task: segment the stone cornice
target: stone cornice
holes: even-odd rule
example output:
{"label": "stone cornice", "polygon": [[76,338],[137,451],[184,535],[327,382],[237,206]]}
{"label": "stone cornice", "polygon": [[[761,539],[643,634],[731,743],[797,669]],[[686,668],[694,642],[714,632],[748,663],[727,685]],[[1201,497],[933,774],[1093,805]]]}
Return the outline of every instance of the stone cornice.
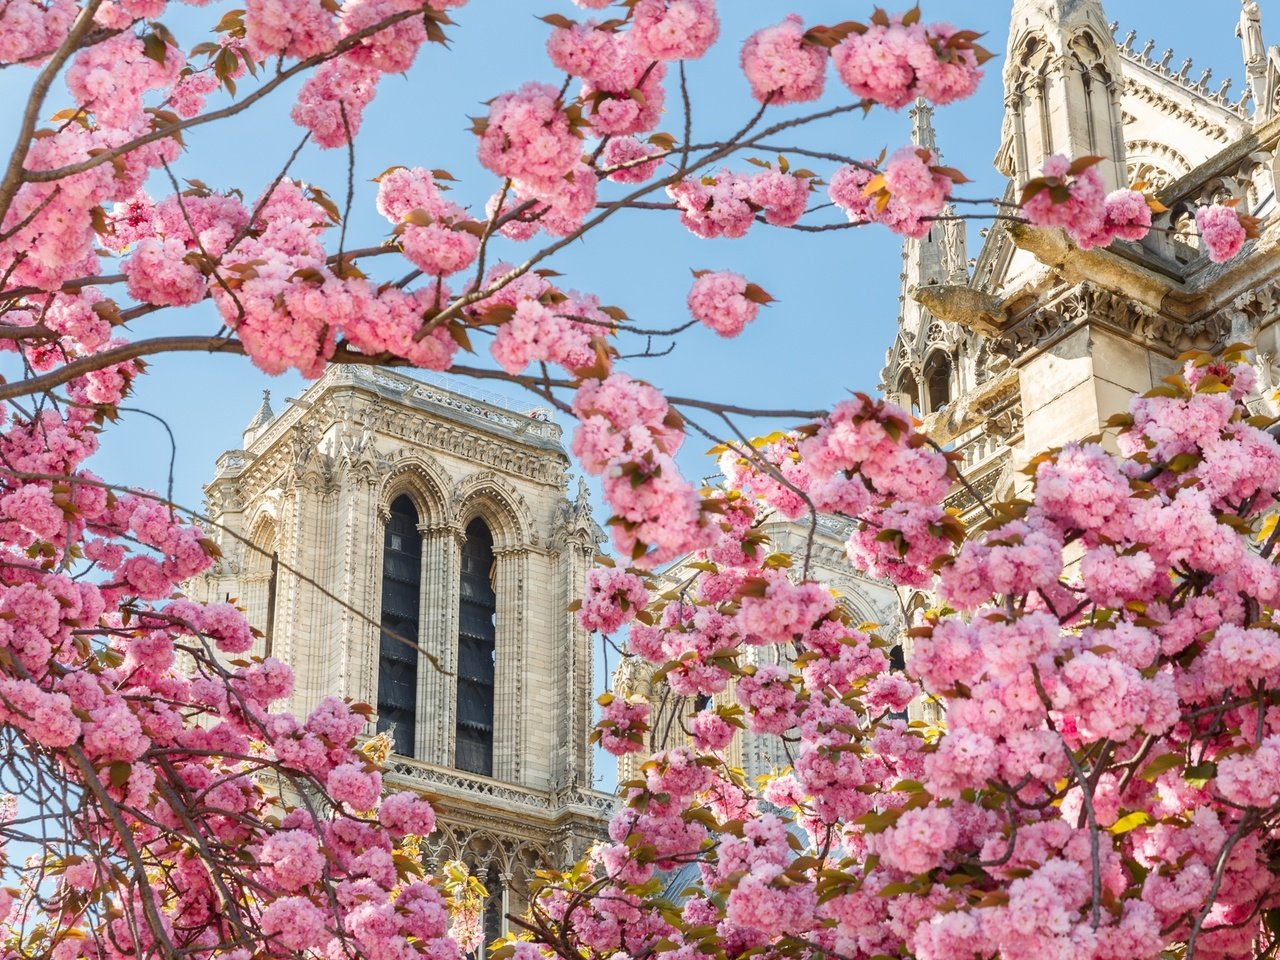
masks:
{"label": "stone cornice", "polygon": [[[395,445],[432,450],[562,490],[568,458],[561,446],[516,442],[498,432],[480,432],[467,423],[424,416],[423,412],[373,394],[356,386],[337,385],[305,410],[292,409],[272,423],[273,434],[281,420],[294,413],[279,434],[268,437],[256,456],[240,467],[237,479],[247,487],[260,489],[280,482],[292,469],[297,453],[293,445],[300,429],[310,424],[313,436],[322,437],[335,426],[358,423],[363,416],[377,415],[376,435],[391,440]],[[327,456],[314,450],[310,456],[324,459],[328,483],[336,483],[342,474],[367,482],[392,467],[375,454],[363,458],[351,455],[336,441],[338,456]]]}
{"label": "stone cornice", "polygon": [[526,823],[531,815],[545,822],[556,822],[569,815],[599,822],[608,818],[616,807],[617,798],[610,794],[575,786],[545,791],[520,786],[396,756],[389,761],[386,776],[394,783],[424,791],[443,800],[447,810],[465,808],[470,815],[482,812],[508,824]]}

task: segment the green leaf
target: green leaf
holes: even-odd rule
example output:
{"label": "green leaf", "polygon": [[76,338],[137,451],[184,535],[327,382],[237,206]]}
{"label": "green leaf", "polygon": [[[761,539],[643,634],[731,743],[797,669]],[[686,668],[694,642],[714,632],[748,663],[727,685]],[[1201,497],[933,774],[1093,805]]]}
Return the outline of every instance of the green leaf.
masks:
{"label": "green leaf", "polygon": [[1120,818],[1109,829],[1113,835],[1121,835],[1140,827],[1154,822],[1150,815],[1143,811],[1137,811]]}
{"label": "green leaf", "polygon": [[1186,768],[1183,774],[1184,779],[1193,787],[1202,788],[1217,774],[1217,763],[1209,761]]}
{"label": "green leaf", "polygon": [[1153,782],[1164,773],[1181,765],[1183,759],[1179,754],[1169,753],[1155,758],[1140,771],[1139,777],[1148,782]]}
{"label": "green leaf", "polygon": [[163,65],[165,62],[167,49],[164,41],[157,33],[147,33],[142,38],[144,55],[158,63]]}

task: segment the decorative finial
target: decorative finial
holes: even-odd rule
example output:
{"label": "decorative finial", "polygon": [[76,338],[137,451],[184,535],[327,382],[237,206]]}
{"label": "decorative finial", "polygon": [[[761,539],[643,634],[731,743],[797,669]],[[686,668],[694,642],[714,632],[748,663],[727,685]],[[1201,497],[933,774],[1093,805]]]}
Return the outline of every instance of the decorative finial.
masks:
{"label": "decorative finial", "polygon": [[912,141],[915,145],[936,151],[936,137],[932,122],[933,116],[933,108],[924,98],[918,98],[910,112],[912,123]]}
{"label": "decorative finial", "polygon": [[263,390],[263,398],[259,407],[244,431],[246,446],[257,433],[274,419],[274,412],[270,404],[270,390]]}

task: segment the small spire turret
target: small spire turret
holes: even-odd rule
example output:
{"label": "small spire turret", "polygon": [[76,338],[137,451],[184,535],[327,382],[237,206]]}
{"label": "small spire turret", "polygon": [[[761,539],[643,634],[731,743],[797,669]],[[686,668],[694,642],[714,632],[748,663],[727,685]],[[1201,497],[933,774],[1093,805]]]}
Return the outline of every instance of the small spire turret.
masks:
{"label": "small spire turret", "polygon": [[261,403],[243,432],[242,448],[248,448],[253,441],[273,420],[275,415],[270,403],[270,390],[264,390]]}

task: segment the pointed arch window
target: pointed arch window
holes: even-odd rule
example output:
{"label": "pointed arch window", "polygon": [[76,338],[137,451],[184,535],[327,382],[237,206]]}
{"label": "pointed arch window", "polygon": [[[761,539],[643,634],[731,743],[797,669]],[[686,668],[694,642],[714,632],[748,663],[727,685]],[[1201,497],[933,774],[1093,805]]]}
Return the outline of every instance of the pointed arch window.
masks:
{"label": "pointed arch window", "polygon": [[479,951],[482,956],[488,956],[490,946],[504,934],[505,921],[504,910],[504,885],[503,878],[496,869],[490,868],[485,883],[489,896],[485,902],[483,919],[484,941]]}
{"label": "pointed arch window", "polygon": [[279,538],[274,523],[269,520],[261,520],[254,525],[246,563],[246,581],[244,589],[244,600],[247,616],[251,624],[263,633],[262,647],[254,651],[268,657],[272,655],[274,641],[278,631],[276,622],[277,600],[279,592]]}
{"label": "pointed arch window", "polygon": [[919,389],[913,376],[909,373],[904,373],[899,381],[897,390],[902,405],[909,408],[909,412],[916,416],[920,413],[920,402]]}
{"label": "pointed arch window", "polygon": [[393,731],[394,752],[409,757],[414,755],[415,727],[417,704],[419,606],[420,602],[422,543],[418,527],[418,513],[409,497],[403,495],[393,501],[385,530],[381,606],[381,625],[377,713],[377,731]]}
{"label": "pointed arch window", "polygon": [[946,354],[939,351],[930,356],[925,365],[924,376],[929,413],[933,413],[943,409],[951,402],[952,372],[952,362]]}
{"label": "pointed arch window", "polygon": [[494,713],[497,599],[494,584],[496,562],[491,531],[482,519],[477,518],[468,525],[461,553],[461,572],[455,742],[455,767],[485,776],[493,776]]}
{"label": "pointed arch window", "polygon": [[[901,673],[905,671],[905,653],[902,644],[898,643],[891,647],[888,656],[890,672]],[[909,720],[909,711],[905,709],[900,711],[892,711],[889,717],[905,722]]]}
{"label": "pointed arch window", "polygon": [[273,550],[270,560],[269,577],[267,586],[266,615],[264,630],[264,657],[272,657],[275,634],[275,626],[277,603],[279,572],[279,553]]}

